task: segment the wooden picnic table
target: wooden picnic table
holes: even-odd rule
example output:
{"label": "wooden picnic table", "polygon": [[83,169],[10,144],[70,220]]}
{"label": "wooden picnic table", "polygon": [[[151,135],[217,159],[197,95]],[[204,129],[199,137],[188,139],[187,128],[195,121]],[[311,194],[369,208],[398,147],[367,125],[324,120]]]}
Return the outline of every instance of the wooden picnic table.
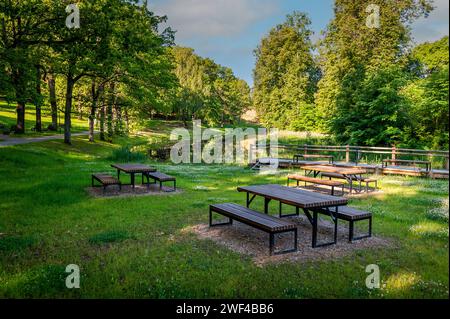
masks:
{"label": "wooden picnic table", "polygon": [[293,161],[297,163],[298,163],[300,158],[307,159],[328,159],[330,164],[332,164],[334,161],[334,156],[330,155],[311,154],[296,154],[295,156],[294,154]]}
{"label": "wooden picnic table", "polygon": [[305,175],[313,174],[315,178],[322,172],[339,174],[343,176],[349,183],[350,189],[351,194],[353,190],[353,181],[355,180],[361,179],[363,174],[367,174],[367,170],[363,168],[350,168],[333,166],[321,165],[308,165],[300,168],[305,170]]}
{"label": "wooden picnic table", "polygon": [[[347,200],[346,198],[327,195],[299,189],[273,184],[274,185],[262,185],[238,187],[237,191],[246,193],[246,204],[248,208],[256,196],[264,197],[264,213],[269,214],[269,204],[272,200],[279,201],[280,217],[298,216],[301,208],[312,225],[312,248],[336,244],[337,240],[337,222],[338,224],[337,214],[339,206],[347,205]],[[335,225],[334,230],[334,241],[317,245],[318,214],[321,213],[330,216]],[[296,208],[296,213],[289,215],[282,215],[282,204],[293,206]]]}
{"label": "wooden picnic table", "polygon": [[120,182],[120,172],[123,172],[130,175],[131,177],[131,183],[130,186],[131,184],[134,190],[135,188],[135,175],[138,174],[142,174],[143,177],[146,173],[149,173],[156,172],[156,169],[153,167],[141,164],[113,164],[110,166],[116,169],[117,169],[117,176]]}
{"label": "wooden picnic table", "polygon": [[414,160],[408,160],[388,159],[384,159],[382,163],[382,167],[385,168],[390,164],[396,165],[397,163],[400,164],[411,164],[415,167],[418,164],[422,164],[426,166],[426,171],[427,173],[430,172],[432,163],[430,162],[432,161]]}

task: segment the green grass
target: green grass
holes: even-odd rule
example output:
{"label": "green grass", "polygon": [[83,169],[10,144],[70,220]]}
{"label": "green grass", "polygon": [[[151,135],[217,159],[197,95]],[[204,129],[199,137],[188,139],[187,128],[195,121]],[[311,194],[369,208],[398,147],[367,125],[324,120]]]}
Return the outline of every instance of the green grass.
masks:
{"label": "green grass", "polygon": [[[236,186],[265,183],[285,183],[285,172],[274,176],[258,174],[244,167],[219,165],[176,165],[146,161],[162,171],[175,176],[183,193],[152,197],[91,198],[84,189],[89,186],[91,172],[109,172],[113,154],[125,146],[141,145],[145,140],[143,136],[134,138],[119,138],[112,144],[99,142],[91,144],[83,137],[76,137],[72,146],[65,145],[60,141],[50,141],[0,149],[0,297],[52,298],[293,298],[448,298],[449,253],[448,242],[448,205],[445,219],[445,200],[448,196],[448,181],[429,180],[406,177],[380,177],[380,185],[383,192],[376,196],[351,200],[352,205],[374,212],[374,234],[390,238],[396,247],[353,252],[350,256],[322,261],[296,263],[288,262],[257,267],[249,257],[236,253],[208,240],[201,240],[182,229],[208,220],[208,204],[228,201],[244,204],[244,196],[236,191]],[[376,291],[369,291],[365,286],[365,267],[370,264],[379,264],[383,288]],[[78,264],[81,270],[81,289],[71,290],[64,287],[65,267],[70,264]],[[259,199],[254,207],[261,210],[263,204]]]}
{"label": "green grass", "polygon": [[[39,136],[52,135],[63,132],[46,131],[41,133],[33,131],[32,128],[35,127],[35,107],[32,105],[27,105],[25,115],[25,126],[26,130],[25,134],[15,134],[10,136],[19,137],[34,137]],[[0,124],[6,125],[7,129],[16,124],[16,106],[12,104],[7,104],[6,102],[0,101]],[[74,116],[72,119],[72,132],[75,133],[89,130],[88,129],[88,122],[87,117],[82,120],[80,120]],[[42,106],[42,127],[45,131],[51,122],[51,112],[49,106]],[[61,120],[61,124],[65,123],[64,122],[64,114],[60,113]]]}

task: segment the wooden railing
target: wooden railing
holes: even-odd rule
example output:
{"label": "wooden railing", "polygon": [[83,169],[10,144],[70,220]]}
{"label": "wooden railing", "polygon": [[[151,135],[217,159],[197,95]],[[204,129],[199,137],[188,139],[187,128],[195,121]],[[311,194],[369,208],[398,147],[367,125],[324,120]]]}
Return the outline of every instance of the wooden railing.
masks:
{"label": "wooden railing", "polygon": [[[357,164],[362,162],[361,160],[364,155],[369,155],[373,154],[378,155],[382,158],[399,159],[406,157],[418,157],[432,161],[437,158],[443,165],[447,171],[449,168],[449,151],[435,150],[429,150],[411,149],[392,147],[374,147],[362,146],[340,145],[310,145],[306,144],[302,145],[286,144],[280,144],[271,147],[279,152],[277,153],[286,152],[300,154],[313,154],[334,153],[342,158],[346,162],[354,162]],[[258,152],[257,144],[251,144],[250,149],[251,159],[255,160],[259,157]],[[270,153],[270,146],[266,145],[265,149],[266,155]]]}

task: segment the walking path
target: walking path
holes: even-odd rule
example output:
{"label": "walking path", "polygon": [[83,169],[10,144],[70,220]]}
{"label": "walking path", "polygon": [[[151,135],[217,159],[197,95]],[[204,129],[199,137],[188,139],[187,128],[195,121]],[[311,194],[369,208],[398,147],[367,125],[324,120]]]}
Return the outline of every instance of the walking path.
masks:
{"label": "walking path", "polygon": [[[28,137],[30,138],[22,137],[23,138],[12,137],[5,135],[0,135],[0,147],[4,147],[25,144],[39,142],[47,141],[51,140],[64,139],[64,134],[59,134],[55,135],[46,136],[38,137]],[[70,135],[74,137],[79,136],[87,135],[90,133],[87,131],[83,131],[85,132],[75,133],[74,133]]]}

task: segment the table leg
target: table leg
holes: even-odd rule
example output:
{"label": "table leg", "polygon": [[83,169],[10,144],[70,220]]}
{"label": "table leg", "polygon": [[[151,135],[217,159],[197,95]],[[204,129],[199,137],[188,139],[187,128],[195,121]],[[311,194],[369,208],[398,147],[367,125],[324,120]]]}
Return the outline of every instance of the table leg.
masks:
{"label": "table leg", "polygon": [[312,248],[316,248],[317,244],[317,239],[318,221],[318,215],[317,211],[313,211],[313,216],[312,221],[313,221],[312,225],[313,229],[312,236]]}
{"label": "table leg", "polygon": [[272,199],[266,198],[264,200],[264,212],[265,214],[269,214],[269,204],[271,200]]}
{"label": "table leg", "polygon": [[131,182],[133,190],[135,189],[135,174],[133,173],[131,173]]}

